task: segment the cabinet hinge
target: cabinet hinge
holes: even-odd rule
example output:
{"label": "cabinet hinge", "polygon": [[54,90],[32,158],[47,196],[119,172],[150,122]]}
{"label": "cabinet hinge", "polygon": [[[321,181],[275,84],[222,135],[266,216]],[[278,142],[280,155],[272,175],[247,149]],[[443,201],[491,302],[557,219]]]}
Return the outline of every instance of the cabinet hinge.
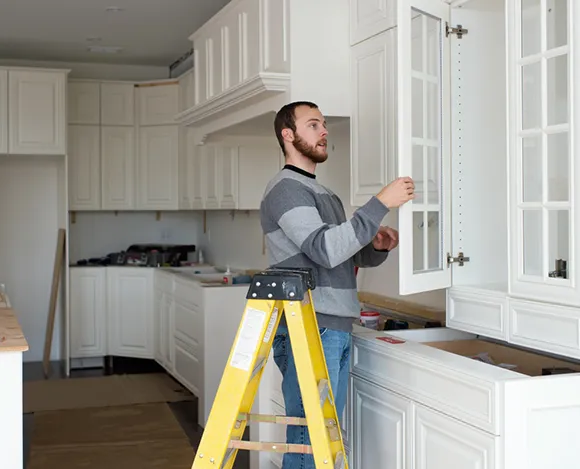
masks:
{"label": "cabinet hinge", "polygon": [[458,257],[452,257],[448,252],[447,257],[447,261],[448,265],[452,263],[458,263],[459,266],[463,266],[466,261],[467,263],[470,259],[469,257],[465,257],[463,252],[459,252],[457,256]]}
{"label": "cabinet hinge", "polygon": [[447,37],[451,34],[456,34],[459,40],[460,39],[464,36],[463,35],[468,33],[468,30],[464,28],[460,24],[455,27],[451,27],[447,22],[446,24],[446,37]]}

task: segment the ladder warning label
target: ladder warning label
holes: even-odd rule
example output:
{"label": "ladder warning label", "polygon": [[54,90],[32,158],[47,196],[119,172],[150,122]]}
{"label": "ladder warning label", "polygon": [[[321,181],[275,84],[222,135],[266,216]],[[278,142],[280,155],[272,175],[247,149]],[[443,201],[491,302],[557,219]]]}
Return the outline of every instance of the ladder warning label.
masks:
{"label": "ladder warning label", "polygon": [[260,338],[260,334],[263,329],[266,316],[266,312],[251,308],[247,308],[234,349],[230,365],[234,367],[245,371],[249,371],[254,353],[258,347]]}
{"label": "ladder warning label", "polygon": [[278,316],[278,308],[274,308],[271,318],[269,322],[267,330],[264,337],[263,342],[267,343],[269,341]]}

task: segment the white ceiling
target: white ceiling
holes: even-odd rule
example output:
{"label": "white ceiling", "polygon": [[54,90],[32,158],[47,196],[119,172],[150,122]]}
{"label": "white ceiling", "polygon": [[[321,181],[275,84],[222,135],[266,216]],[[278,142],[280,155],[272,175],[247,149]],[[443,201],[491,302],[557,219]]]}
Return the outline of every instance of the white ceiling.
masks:
{"label": "white ceiling", "polygon": [[[224,6],[230,0],[0,0],[0,59],[16,59],[73,62],[102,62],[106,63],[168,66],[189,50],[192,44],[187,38]],[[90,45],[123,47],[122,51],[115,54],[99,54],[87,51]],[[107,11],[107,7],[119,7],[124,11],[113,12]]]}

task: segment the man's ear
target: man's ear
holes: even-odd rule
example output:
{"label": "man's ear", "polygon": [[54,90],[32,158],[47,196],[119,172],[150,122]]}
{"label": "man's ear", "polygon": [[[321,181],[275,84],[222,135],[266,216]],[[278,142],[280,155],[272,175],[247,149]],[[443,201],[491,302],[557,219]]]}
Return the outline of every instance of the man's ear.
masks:
{"label": "man's ear", "polygon": [[290,142],[292,142],[294,139],[294,133],[291,129],[287,128],[286,128],[282,130],[282,137],[286,140]]}

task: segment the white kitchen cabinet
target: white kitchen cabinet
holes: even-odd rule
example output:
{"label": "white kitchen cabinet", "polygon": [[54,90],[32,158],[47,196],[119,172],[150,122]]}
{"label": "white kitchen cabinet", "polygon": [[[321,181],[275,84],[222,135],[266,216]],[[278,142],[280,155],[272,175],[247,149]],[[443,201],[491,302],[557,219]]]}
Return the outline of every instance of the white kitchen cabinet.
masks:
{"label": "white kitchen cabinet", "polygon": [[102,357],[107,355],[108,345],[107,336],[107,272],[105,268],[99,267],[76,267],[70,269],[70,358],[75,359],[89,357]]}
{"label": "white kitchen cabinet", "polygon": [[[185,129],[173,120],[179,109],[180,86],[177,81],[142,82],[138,83],[85,80],[70,80],[69,85],[69,131],[72,135],[69,139],[74,146],[69,154],[69,209],[73,211],[80,210],[169,210],[190,209],[187,174],[189,161],[188,146],[192,144],[191,129]],[[95,146],[95,134],[101,142]],[[185,83],[182,91],[187,91]]]}
{"label": "white kitchen cabinet", "polygon": [[[400,331],[356,333],[353,337],[352,376],[355,383],[353,396],[356,396],[357,381],[362,379],[372,384],[373,389],[382,388],[382,396],[399,395],[411,402],[410,418],[405,421],[408,430],[399,438],[400,428],[381,432],[391,441],[400,441],[397,449],[418,467],[437,469],[451,467],[509,469],[542,467],[555,464],[563,468],[575,468],[580,457],[580,449],[573,443],[580,407],[580,363],[547,357],[535,352],[519,350],[467,333],[441,328]],[[360,448],[355,436],[354,461],[364,457],[370,462],[379,457],[380,446]],[[367,421],[359,423],[353,419],[354,432],[366,430]],[[558,374],[557,369],[570,368],[571,374]],[[483,361],[491,357],[495,365]],[[359,404],[352,398],[353,410]],[[360,469],[371,466],[355,465]]]}
{"label": "white kitchen cabinet", "polygon": [[101,191],[102,195],[101,208],[105,210],[129,210],[134,208],[135,198],[135,131],[133,127],[125,126],[102,126],[101,131]]}
{"label": "white kitchen cabinet", "polygon": [[156,126],[140,127],[139,132],[140,141],[137,159],[138,177],[138,195],[137,209],[146,210],[162,210],[177,209],[179,202],[179,194],[177,180],[178,182],[179,156],[179,128],[175,125]]}
{"label": "white kitchen cabinet", "polygon": [[155,360],[170,373],[174,373],[174,340],[172,331],[174,326],[174,305],[173,301],[174,289],[173,274],[166,272],[156,271],[154,275],[155,293],[155,309],[154,313],[155,327],[154,331],[155,339]]}
{"label": "white kitchen cabinet", "polygon": [[100,108],[101,106],[101,125],[106,126],[132,126],[136,123],[135,114],[135,87],[133,83],[123,82],[103,82],[100,87],[101,99]]}
{"label": "white kitchen cabinet", "polygon": [[154,358],[154,292],[153,286],[154,274],[154,269],[148,268],[120,266],[107,268],[107,293],[108,351],[110,355],[140,358]]}
{"label": "white kitchen cabinet", "polygon": [[101,104],[100,106],[101,94],[100,83],[96,81],[82,80],[74,81],[70,80],[68,84],[68,124],[100,125],[101,121]]}
{"label": "white kitchen cabinet", "polygon": [[411,401],[375,384],[357,376],[351,376],[349,390],[349,398],[351,407],[348,433],[351,437],[350,442],[354,450],[350,465],[354,468],[361,469],[368,469],[380,467],[396,469],[406,469],[411,467],[412,457],[412,446],[405,444],[412,435],[413,414]]}
{"label": "white kitchen cabinet", "polygon": [[[349,28],[348,24],[349,10],[348,0],[336,0],[277,2],[269,0],[233,0],[190,36],[194,51],[194,104],[177,116],[180,123],[198,127],[196,143],[203,143],[208,135],[238,123],[260,116],[267,112],[276,112],[286,102],[297,100],[315,101],[327,116],[350,116],[350,101],[348,97],[349,77]],[[332,50],[332,54],[310,53],[313,39],[303,31],[317,31],[317,50]]]}
{"label": "white kitchen cabinet", "polygon": [[574,253],[580,251],[579,220],[580,192],[574,189],[580,178],[580,169],[574,162],[577,148],[572,144],[576,129],[575,111],[579,100],[570,84],[578,79],[577,53],[579,10],[572,2],[484,0],[445,2],[437,0],[400,0],[393,3],[352,0],[351,7],[361,15],[351,18],[351,51],[353,75],[352,166],[351,204],[359,206],[396,176],[412,176],[416,185],[416,198],[397,210],[400,238],[399,288],[402,295],[445,289],[448,295],[448,326],[547,351],[580,358],[580,336],[572,337],[569,330],[580,326],[580,288],[575,276],[580,267],[580,260]]}
{"label": "white kitchen cabinet", "polygon": [[57,70],[18,68],[8,68],[8,95],[3,97],[2,101],[8,98],[8,153],[13,154],[36,155],[64,155],[66,151],[66,88],[67,70]]}
{"label": "white kitchen cabinet", "polygon": [[100,127],[96,125],[78,125],[74,124],[68,126],[68,146],[67,150],[68,162],[69,206],[70,210],[98,210],[101,206],[101,140]]}
{"label": "white kitchen cabinet", "polygon": [[193,183],[189,194],[192,201],[192,208],[211,210],[227,209],[244,210],[258,210],[263,196],[264,189],[271,178],[281,169],[283,162],[280,155],[280,151],[275,138],[225,136],[216,141],[195,147],[195,152],[192,156],[190,181]]}
{"label": "white kitchen cabinet", "polygon": [[137,90],[139,108],[138,113],[140,126],[163,125],[175,125],[175,116],[179,111],[179,86],[178,82],[173,81],[168,83],[162,82],[142,83],[138,85]]}
{"label": "white kitchen cabinet", "polygon": [[6,154],[8,151],[8,71],[6,70],[0,69],[0,154]]}

